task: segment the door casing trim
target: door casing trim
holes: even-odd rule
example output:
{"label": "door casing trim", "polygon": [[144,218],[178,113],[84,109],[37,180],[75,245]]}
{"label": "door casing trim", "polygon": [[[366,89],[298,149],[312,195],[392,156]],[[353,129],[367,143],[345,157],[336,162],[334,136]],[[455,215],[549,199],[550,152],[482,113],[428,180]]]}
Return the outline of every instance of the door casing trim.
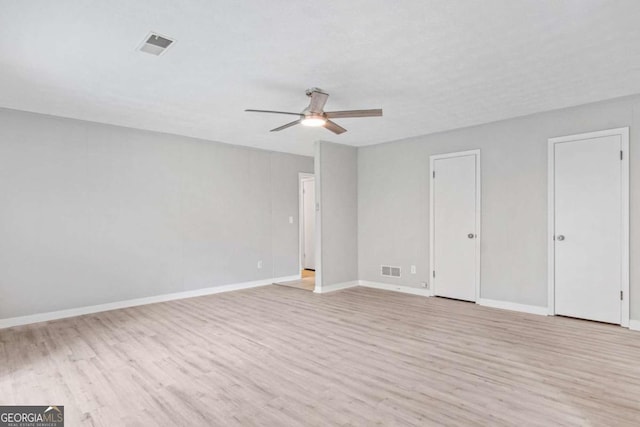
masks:
{"label": "door casing trim", "polygon": [[304,196],[303,191],[303,182],[309,180],[314,180],[315,184],[315,175],[311,173],[306,173],[298,172],[298,206],[299,210],[298,221],[298,243],[299,272],[301,273],[303,269],[304,265],[303,261],[304,243],[304,211],[303,200]]}

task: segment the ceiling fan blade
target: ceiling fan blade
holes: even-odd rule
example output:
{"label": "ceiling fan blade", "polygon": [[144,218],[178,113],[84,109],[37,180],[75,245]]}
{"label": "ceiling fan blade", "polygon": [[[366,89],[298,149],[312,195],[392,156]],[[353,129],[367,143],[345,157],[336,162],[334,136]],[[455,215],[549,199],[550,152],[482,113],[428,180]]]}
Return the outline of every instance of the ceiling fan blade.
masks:
{"label": "ceiling fan blade", "polygon": [[298,124],[300,123],[300,120],[296,120],[296,121],[291,122],[276,128],[272,129],[271,132],[280,131]]}
{"label": "ceiling fan blade", "polygon": [[371,117],[378,117],[383,115],[382,109],[369,109],[367,110],[354,110],[340,111],[326,112],[326,118],[348,118]]}
{"label": "ceiling fan blade", "polygon": [[336,123],[328,119],[325,123],[324,127],[329,130],[336,134],[341,134],[347,131],[346,129],[340,126]]}
{"label": "ceiling fan blade", "polygon": [[308,106],[309,111],[313,112],[318,113],[322,112],[325,105],[329,96],[329,95],[323,92],[317,91],[313,91],[311,94],[311,99],[309,107]]}
{"label": "ceiling fan blade", "polygon": [[303,117],[304,115],[300,113],[286,112],[280,111],[266,110],[246,109],[245,112],[249,112],[268,113],[283,114],[290,115],[294,115],[298,116]]}

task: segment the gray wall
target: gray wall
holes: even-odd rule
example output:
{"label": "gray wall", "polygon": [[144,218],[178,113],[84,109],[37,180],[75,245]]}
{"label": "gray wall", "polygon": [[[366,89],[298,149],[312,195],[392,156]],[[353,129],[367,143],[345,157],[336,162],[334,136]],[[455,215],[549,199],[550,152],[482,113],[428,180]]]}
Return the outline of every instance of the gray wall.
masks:
{"label": "gray wall", "polygon": [[316,200],[320,205],[319,220],[320,224],[321,258],[321,286],[326,286],[358,280],[358,196],[357,173],[358,155],[355,147],[320,141],[316,143]]}
{"label": "gray wall", "polygon": [[[429,155],[481,148],[482,176],[482,230],[481,297],[485,298],[539,306],[547,306],[547,139],[552,137],[627,126],[631,128],[630,178],[631,196],[631,317],[640,319],[640,206],[640,150],[636,149],[636,142],[640,137],[640,129],[634,125],[640,120],[640,96],[634,96],[441,133],[361,148],[358,153],[359,271],[359,279],[418,287],[420,282],[428,281],[429,243]],[[403,276],[399,279],[387,279],[380,276],[379,267],[382,263],[403,266]],[[417,265],[417,275],[409,275],[409,266]]]}
{"label": "gray wall", "polygon": [[[298,274],[298,172],[313,172],[313,158],[252,149],[170,135],[1,109],[0,114],[0,318],[4,318],[256,280]],[[258,259],[264,261],[263,269],[257,269]],[[295,224],[289,224],[288,216],[296,218]]]}

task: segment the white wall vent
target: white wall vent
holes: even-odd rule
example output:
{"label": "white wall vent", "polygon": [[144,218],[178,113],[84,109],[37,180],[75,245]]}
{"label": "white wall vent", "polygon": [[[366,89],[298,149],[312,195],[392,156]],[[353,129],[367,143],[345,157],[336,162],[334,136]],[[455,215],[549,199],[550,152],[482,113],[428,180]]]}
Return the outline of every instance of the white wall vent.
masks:
{"label": "white wall vent", "polygon": [[382,267],[381,265],[381,274],[382,276],[391,277],[401,277],[401,269],[400,267],[388,266],[383,265]]}
{"label": "white wall vent", "polygon": [[150,32],[139,47],[140,51],[154,55],[159,56],[165,52],[169,47],[173,45],[175,41],[165,36],[160,35],[156,33]]}

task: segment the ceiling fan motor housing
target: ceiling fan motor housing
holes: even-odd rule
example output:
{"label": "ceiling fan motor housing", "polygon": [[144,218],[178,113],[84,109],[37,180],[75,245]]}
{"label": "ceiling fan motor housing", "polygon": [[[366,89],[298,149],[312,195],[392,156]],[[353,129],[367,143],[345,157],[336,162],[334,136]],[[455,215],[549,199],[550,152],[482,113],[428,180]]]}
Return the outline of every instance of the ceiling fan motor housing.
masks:
{"label": "ceiling fan motor housing", "polygon": [[319,88],[315,87],[308,89],[305,92],[308,97],[310,97],[312,96],[314,92],[321,93],[327,95],[329,94],[325,92],[325,91]]}

